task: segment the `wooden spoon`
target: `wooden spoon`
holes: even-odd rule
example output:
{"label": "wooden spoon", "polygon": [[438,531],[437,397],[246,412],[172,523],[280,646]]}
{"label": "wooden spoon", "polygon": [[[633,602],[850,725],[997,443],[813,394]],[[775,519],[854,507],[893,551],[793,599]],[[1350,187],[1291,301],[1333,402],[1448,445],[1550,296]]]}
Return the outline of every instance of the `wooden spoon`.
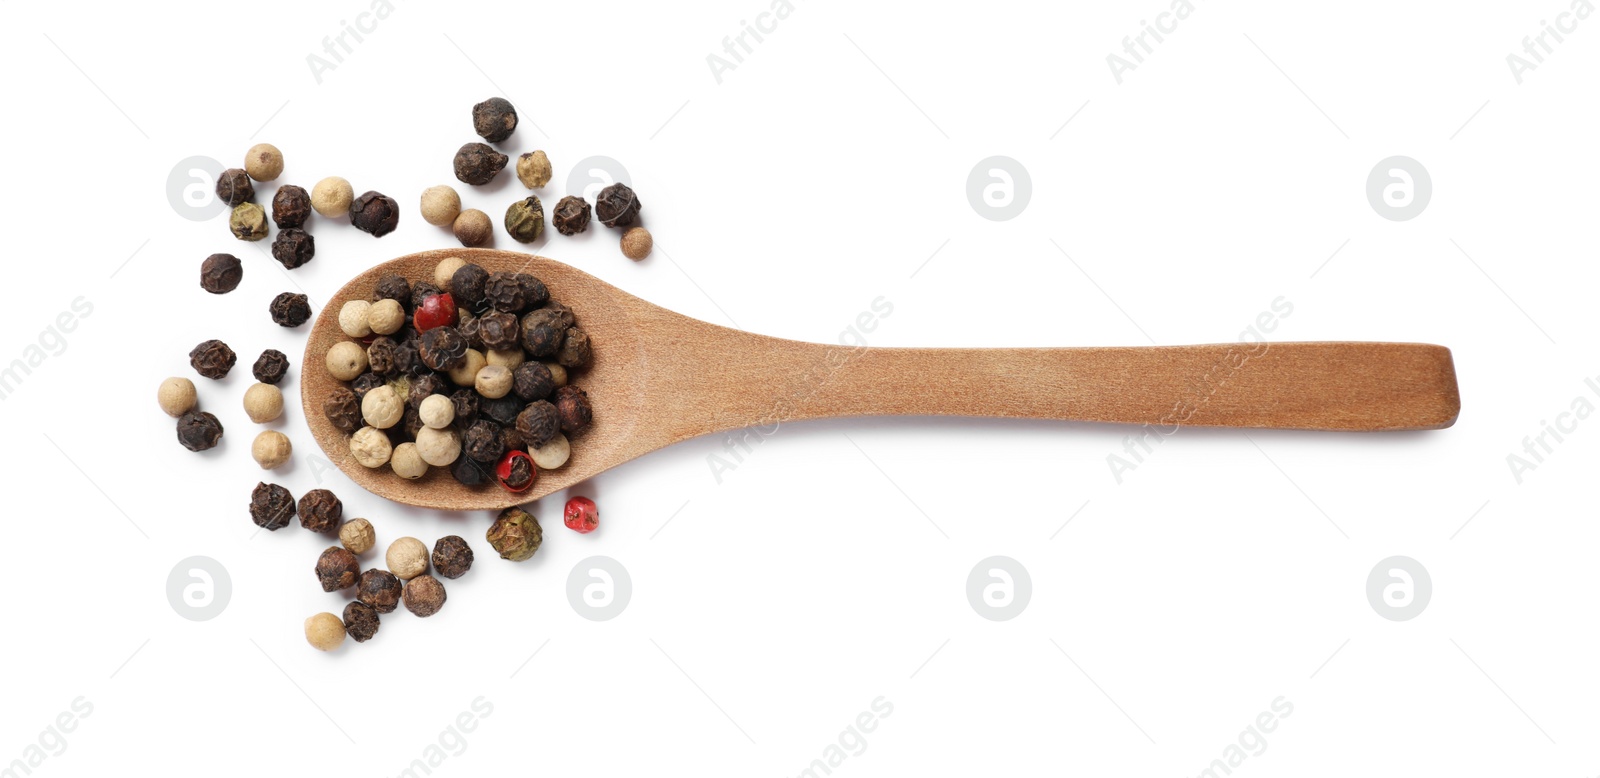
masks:
{"label": "wooden spoon", "polygon": [[[1451,351],[1437,345],[1351,342],[1193,345],[1165,347],[943,349],[939,348],[859,348],[797,342],[738,331],[689,318],[646,302],[568,265],[550,259],[500,250],[460,249],[417,253],[372,267],[343,287],[323,308],[309,337],[301,378],[303,409],[314,436],[328,458],[358,484],[378,495],[401,503],[449,510],[498,509],[532,501],[662,447],[701,435],[758,426],[763,435],[792,420],[864,415],[948,415],[1052,419],[1151,425],[1143,434],[1171,433],[1178,425],[1356,431],[1438,429],[1452,425],[1460,409]],[[468,489],[439,467],[414,482],[397,477],[388,467],[368,470],[348,455],[348,436],[328,422],[321,405],[337,383],[324,368],[327,349],[346,338],[338,324],[338,311],[349,299],[369,300],[379,277],[395,272],[410,280],[432,280],[435,264],[452,255],[494,271],[530,272],[547,284],[553,298],[570,306],[591,338],[595,362],[573,380],[593,401],[594,424],[573,442],[570,461],[559,469],[541,472],[531,490],[513,494],[494,484]]]}

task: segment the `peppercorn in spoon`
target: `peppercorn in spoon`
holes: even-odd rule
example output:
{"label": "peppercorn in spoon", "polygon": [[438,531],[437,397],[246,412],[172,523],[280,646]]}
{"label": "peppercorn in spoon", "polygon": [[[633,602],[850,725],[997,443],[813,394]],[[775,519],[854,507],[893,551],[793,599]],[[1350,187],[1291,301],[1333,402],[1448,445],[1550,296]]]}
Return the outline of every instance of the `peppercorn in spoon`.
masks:
{"label": "peppercorn in spoon", "polygon": [[[876,415],[940,415],[1052,419],[1145,425],[1166,435],[1179,426],[1198,426],[1350,431],[1422,430],[1449,427],[1459,415],[1459,396],[1451,353],[1443,346],[1399,343],[1331,342],[1092,348],[857,348],[783,340],[713,325],[663,309],[556,260],[499,250],[459,249],[421,252],[375,266],[345,285],[322,309],[308,340],[301,386],[305,414],[315,438],[330,460],[362,487],[396,502],[447,510],[500,509],[534,500],[670,444],[711,433],[818,418]],[[410,279],[431,278],[438,262],[455,256],[492,272],[526,272],[543,281],[552,297],[569,306],[592,343],[593,362],[571,380],[589,394],[593,424],[570,442],[570,459],[560,468],[540,472],[529,490],[513,493],[492,483],[469,488],[438,466],[414,481],[401,478],[388,467],[365,468],[350,454],[349,437],[325,417],[322,403],[341,382],[322,369],[328,349],[348,339],[337,320],[343,303],[370,299],[380,277],[393,272]],[[999,382],[1005,392],[974,392],[971,387]]]}

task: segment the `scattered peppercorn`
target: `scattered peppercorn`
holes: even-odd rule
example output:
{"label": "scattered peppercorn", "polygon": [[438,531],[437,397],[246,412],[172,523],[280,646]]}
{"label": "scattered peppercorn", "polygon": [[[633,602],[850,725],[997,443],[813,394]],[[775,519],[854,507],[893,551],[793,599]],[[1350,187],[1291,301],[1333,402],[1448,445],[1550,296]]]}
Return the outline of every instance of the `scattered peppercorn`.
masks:
{"label": "scattered peppercorn", "polygon": [[379,629],[380,623],[379,615],[375,608],[359,601],[353,601],[347,604],[343,612],[343,622],[344,628],[349,637],[359,643],[363,643],[375,636]]}
{"label": "scattered peppercorn", "polygon": [[453,273],[450,284],[452,297],[458,306],[470,311],[479,311],[485,299],[485,290],[489,274],[485,269],[478,265],[469,263],[462,266]]}
{"label": "scattered peppercorn", "polygon": [[263,383],[257,383],[248,388],[244,395],[243,402],[246,413],[253,423],[263,424],[278,418],[282,413],[284,406],[282,392],[274,385]]}
{"label": "scattered peppercorn", "polygon": [[323,408],[325,417],[339,429],[347,433],[353,433],[362,426],[362,418],[359,404],[353,391],[341,386],[333,389],[324,401]]}
{"label": "scattered peppercorn", "polygon": [[281,229],[302,227],[307,220],[312,210],[310,197],[306,190],[301,187],[293,185],[284,185],[277,190],[272,201],[272,220]]}
{"label": "scattered peppercorn", "polygon": [[595,214],[606,227],[627,226],[633,224],[642,208],[642,203],[631,188],[625,184],[618,182],[606,187],[599,192],[595,206]]}
{"label": "scattered peppercorn", "polygon": [[262,469],[274,469],[284,464],[290,459],[292,452],[292,444],[287,436],[276,430],[265,430],[258,434],[252,443],[252,457]]}
{"label": "scattered peppercorn", "polygon": [[544,445],[560,433],[560,420],[555,406],[551,403],[541,399],[529,403],[518,416],[516,420],[516,428],[529,446],[537,448]]}
{"label": "scattered peppercorn", "polygon": [[530,243],[537,240],[542,236],[544,227],[544,214],[540,200],[535,195],[522,199],[509,205],[504,218],[505,229],[512,238],[522,243]]}
{"label": "scattered peppercorn", "polygon": [[569,195],[560,200],[552,213],[552,222],[557,231],[564,236],[569,236],[586,231],[591,217],[591,207],[588,202],[581,197]]}
{"label": "scattered peppercorn", "polygon": [[501,558],[518,562],[527,560],[536,553],[542,542],[542,531],[536,518],[517,507],[511,507],[502,511],[486,533],[487,540]]}
{"label": "scattered peppercorn", "polygon": [[330,546],[321,553],[315,565],[315,572],[323,590],[328,593],[355,586],[360,576],[359,562],[355,554],[341,546]]}
{"label": "scattered peppercorn", "polygon": [[280,351],[273,349],[268,349],[263,351],[253,365],[252,372],[257,381],[265,384],[276,385],[283,379],[289,366],[288,358]]}
{"label": "scattered peppercorn", "polygon": [[389,571],[373,568],[362,573],[357,584],[357,600],[374,608],[378,613],[385,614],[392,612],[397,608],[401,595],[403,586],[399,578]]}
{"label": "scattered peppercorn", "polygon": [[419,617],[428,617],[437,613],[446,602],[446,593],[442,583],[432,576],[424,574],[409,580],[403,589],[403,600],[407,610]]}
{"label": "scattered peppercorn", "polygon": [[324,533],[335,530],[339,524],[342,517],[342,503],[331,491],[324,489],[313,489],[301,497],[297,506],[297,513],[302,527],[313,532]]}
{"label": "scattered peppercorn", "polygon": [[346,636],[346,632],[343,621],[335,614],[323,612],[306,619],[304,623],[305,636],[310,645],[320,651],[332,651],[341,646]]}
{"label": "scattered peppercorn", "polygon": [[392,542],[386,552],[386,563],[389,571],[402,580],[409,580],[428,571],[429,553],[427,547],[419,540],[413,537],[402,537]]}
{"label": "scattered peppercorn", "polygon": [[545,152],[541,150],[531,152],[525,153],[520,156],[516,166],[516,172],[519,179],[524,186],[530,189],[541,189],[550,181],[553,172],[551,164]]}
{"label": "scattered peppercorn", "polygon": [[461,211],[461,201],[458,193],[450,186],[440,185],[426,188],[421,195],[420,208],[424,221],[435,226],[446,226],[452,224]]}
{"label": "scattered peppercorn", "polygon": [[265,143],[260,143],[251,147],[247,152],[245,159],[245,169],[249,176],[257,181],[265,182],[275,180],[282,172],[284,165],[284,160],[281,151],[271,144]]}
{"label": "scattered peppercorn", "polygon": [[621,239],[621,251],[627,258],[637,261],[645,259],[650,254],[653,247],[653,237],[644,227],[633,227],[625,231]]}
{"label": "scattered peppercorn", "polygon": [[177,425],[177,436],[180,443],[189,450],[196,452],[208,450],[216,446],[223,434],[222,426],[215,416],[207,412],[191,411],[179,418]]}
{"label": "scattered peppercorn", "polygon": [[456,535],[441,537],[435,544],[432,555],[432,564],[438,574],[449,579],[458,579],[470,569],[474,559],[474,554],[464,539]]}
{"label": "scattered peppercorn", "polygon": [[577,496],[569,499],[564,507],[564,525],[581,534],[587,534],[597,528],[599,520],[598,510],[594,502],[586,497]]}
{"label": "scattered peppercorn", "polygon": [[557,352],[557,363],[570,370],[580,370],[588,366],[592,358],[592,348],[589,337],[585,331],[576,327],[570,327],[566,330],[561,349]]}
{"label": "scattered peppercorn", "polygon": [[273,241],[271,249],[272,256],[286,268],[291,269],[300,267],[310,262],[315,256],[315,242],[313,236],[299,228],[282,229]]}
{"label": "scattered peppercorn", "polygon": [[489,183],[506,165],[508,157],[485,144],[476,142],[463,145],[455,156],[453,164],[456,177],[463,182],[472,185],[481,185]]}
{"label": "scattered peppercorn", "polygon": [[214,379],[220,379],[226,376],[236,362],[236,355],[223,341],[213,339],[205,341],[196,346],[190,353],[191,366],[203,377]]}
{"label": "scattered peppercorn", "polygon": [[253,200],[255,195],[254,187],[248,175],[243,169],[234,168],[225,170],[219,175],[215,188],[216,197],[231,208]]}
{"label": "scattered peppercorn", "polygon": [[296,513],[295,501],[288,489],[279,485],[259,482],[252,492],[249,510],[253,523],[262,528],[273,531],[283,528]]}
{"label": "scattered peppercorn", "polygon": [[278,295],[274,298],[269,307],[269,311],[274,322],[281,326],[289,328],[297,327],[305,323],[312,316],[307,295],[286,292]]}
{"label": "scattered peppercorn", "polygon": [[375,191],[368,191],[353,200],[349,208],[349,219],[353,226],[376,237],[382,237],[393,231],[397,225],[400,210],[398,205],[394,199]]}
{"label": "scattered peppercorn", "polygon": [[492,97],[473,106],[472,116],[475,132],[487,141],[496,143],[506,140],[514,131],[518,123],[518,115],[513,105],[504,98]]}
{"label": "scattered peppercorn", "polygon": [[235,207],[231,213],[229,222],[230,230],[237,239],[245,241],[258,241],[264,239],[268,233],[268,226],[265,211],[259,206],[251,202],[244,202]]}
{"label": "scattered peppercorn", "polygon": [[493,225],[487,214],[477,209],[468,209],[461,212],[452,223],[452,230],[455,237],[465,247],[480,247],[486,245],[493,239]]}
{"label": "scattered peppercorn", "polygon": [[555,404],[560,420],[561,431],[568,437],[573,438],[579,436],[589,427],[592,421],[592,409],[586,393],[576,386],[569,385],[558,388],[555,394]]}
{"label": "scattered peppercorn", "polygon": [[188,378],[172,377],[163,381],[158,390],[158,404],[167,415],[177,418],[195,409],[198,401],[195,386]]}
{"label": "scattered peppercorn", "polygon": [[345,522],[340,526],[339,533],[340,543],[353,554],[359,555],[371,549],[375,542],[375,533],[372,525],[366,518],[357,518]]}
{"label": "scattered peppercorn", "polygon": [[346,215],[353,199],[353,189],[350,183],[342,177],[332,176],[320,180],[313,188],[311,194],[311,205],[321,216],[334,218]]}
{"label": "scattered peppercorn", "polygon": [[235,290],[242,279],[242,265],[238,258],[230,254],[220,253],[208,256],[202,263],[200,286],[206,291],[213,294],[224,294]]}

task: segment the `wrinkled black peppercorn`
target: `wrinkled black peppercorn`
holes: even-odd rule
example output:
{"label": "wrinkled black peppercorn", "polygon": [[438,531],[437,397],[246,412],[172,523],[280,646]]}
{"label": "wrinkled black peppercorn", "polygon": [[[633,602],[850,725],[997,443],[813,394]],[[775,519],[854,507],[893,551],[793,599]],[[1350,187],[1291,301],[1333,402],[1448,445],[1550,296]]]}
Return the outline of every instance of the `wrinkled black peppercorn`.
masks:
{"label": "wrinkled black peppercorn", "polygon": [[588,366],[592,358],[592,348],[589,337],[585,331],[576,327],[571,327],[566,330],[562,346],[557,355],[557,363],[571,370],[580,370]]}
{"label": "wrinkled black peppercorn", "polygon": [[464,429],[471,426],[477,419],[479,412],[479,395],[472,389],[460,389],[450,395],[454,409],[454,424]]}
{"label": "wrinkled black peppercorn", "polygon": [[267,384],[277,384],[283,379],[289,367],[289,361],[285,354],[274,349],[268,349],[263,351],[253,365],[252,372],[257,381]]}
{"label": "wrinkled black peppercorn", "polygon": [[516,419],[516,428],[528,446],[535,448],[545,445],[559,433],[561,428],[560,420],[555,406],[546,400],[538,400],[528,404]]}
{"label": "wrinkled black peppercorn", "polygon": [[426,374],[430,370],[421,360],[419,345],[416,340],[407,340],[402,342],[396,347],[394,356],[396,373],[400,375],[411,376]]}
{"label": "wrinkled black peppercorn", "polygon": [[469,458],[482,463],[492,463],[498,460],[505,451],[500,425],[485,419],[481,419],[470,426],[463,437],[463,450]]}
{"label": "wrinkled black peppercorn", "polygon": [[504,397],[495,399],[484,398],[480,400],[479,406],[480,416],[488,419],[502,426],[514,426],[516,417],[522,410],[524,403],[512,393]]}
{"label": "wrinkled black peppercorn", "polygon": [[410,612],[419,617],[426,617],[436,614],[442,607],[446,600],[446,593],[442,583],[431,575],[423,574],[409,580],[405,585],[402,596],[405,606]]}
{"label": "wrinkled black peppercorn", "polygon": [[438,574],[449,579],[458,579],[470,569],[474,559],[474,554],[464,539],[454,534],[439,539],[435,545],[431,557],[432,565]]}
{"label": "wrinkled black peppercorn", "polygon": [[569,438],[578,436],[588,428],[592,420],[592,409],[586,393],[581,389],[571,384],[557,389],[555,395],[555,404],[560,420],[561,431]]}
{"label": "wrinkled black peppercorn", "polygon": [[478,265],[469,263],[456,270],[451,279],[450,286],[453,299],[459,308],[471,311],[479,311],[484,300],[485,288],[489,273]]}
{"label": "wrinkled black peppercorn", "polygon": [[506,165],[509,157],[482,143],[467,143],[460,148],[454,158],[454,169],[456,177],[463,182],[472,185],[481,185],[489,183]]}
{"label": "wrinkled black peppercorn", "polygon": [[315,252],[315,242],[313,236],[299,228],[288,228],[280,231],[273,241],[271,249],[272,256],[286,268],[291,269],[301,267],[313,259]]}
{"label": "wrinkled black peppercorn", "polygon": [[506,140],[514,131],[518,123],[518,115],[513,105],[503,98],[493,97],[473,106],[472,116],[475,132],[486,140],[497,143]]}
{"label": "wrinkled black peppercorn", "polygon": [[307,296],[302,294],[284,292],[276,296],[269,305],[269,311],[274,322],[281,326],[290,328],[297,327],[306,322],[312,316]]}
{"label": "wrinkled black peppercorn", "polygon": [[177,436],[179,441],[186,449],[196,452],[207,450],[216,446],[223,434],[223,428],[215,416],[208,412],[190,411],[179,418],[177,425]]}
{"label": "wrinkled black peppercorn", "polygon": [[359,402],[351,389],[339,385],[333,389],[325,400],[323,407],[325,417],[339,429],[347,433],[352,433],[364,425]]}
{"label": "wrinkled black peppercorn", "polygon": [[252,491],[250,506],[251,519],[257,526],[274,532],[286,526],[296,513],[295,501],[288,489],[283,486],[261,482]]}
{"label": "wrinkled black peppercorn", "polygon": [[466,456],[460,456],[451,467],[451,472],[457,481],[465,486],[474,487],[490,482],[491,478],[488,465],[476,461]]}
{"label": "wrinkled black peppercorn", "polygon": [[367,372],[359,375],[351,383],[350,388],[358,401],[364,400],[367,393],[376,388],[384,385],[388,382],[384,377],[372,372]]}
{"label": "wrinkled black peppercorn", "polygon": [[505,450],[510,451],[516,449],[527,450],[527,444],[522,435],[515,427],[511,425],[501,427],[502,441]]}
{"label": "wrinkled black peppercorn", "polygon": [[414,441],[421,429],[425,426],[421,419],[419,409],[415,406],[407,406],[403,412],[402,423],[398,428],[403,430],[407,440]]}
{"label": "wrinkled black peppercorn", "polygon": [[284,185],[277,190],[272,202],[272,217],[274,222],[280,229],[301,228],[309,217],[312,209],[310,196],[305,189],[294,185]]}
{"label": "wrinkled black peppercorn", "polygon": [[517,348],[520,340],[520,323],[515,314],[499,311],[491,311],[473,320],[480,340],[483,346],[495,350],[509,350]]}
{"label": "wrinkled black peppercorn", "polygon": [[511,462],[508,475],[504,480],[505,485],[512,489],[520,491],[529,487],[536,476],[536,472],[530,459],[526,457],[515,457]]}
{"label": "wrinkled black peppercorn", "polygon": [[408,312],[412,303],[411,285],[402,275],[390,273],[381,277],[375,286],[372,298],[373,303],[385,299],[392,299],[399,303]]}
{"label": "wrinkled black peppercorn", "polygon": [[323,550],[316,563],[315,572],[324,592],[332,592],[355,586],[361,573],[356,555],[344,547],[336,545]]}
{"label": "wrinkled black peppercorn", "polygon": [[[517,273],[515,276],[518,282],[523,288],[528,309],[540,308],[550,302],[550,295],[547,287],[539,278],[527,273]],[[521,310],[514,313],[522,313]]]}
{"label": "wrinkled black peppercorn", "polygon": [[216,196],[230,208],[235,207],[243,203],[253,201],[255,194],[253,183],[247,173],[242,169],[235,168],[225,170],[218,178],[215,189]]}
{"label": "wrinkled black peppercorn", "polygon": [[571,325],[564,322],[560,312],[549,308],[542,308],[531,312],[523,317],[521,327],[521,339],[523,347],[530,357],[545,358],[555,355],[560,348],[566,331]]}
{"label": "wrinkled black peppercorn", "polygon": [[536,361],[527,361],[517,367],[513,372],[513,392],[525,401],[543,400],[555,390],[554,376],[546,365]]}
{"label": "wrinkled black peppercorn", "polygon": [[457,328],[460,333],[467,341],[470,349],[484,350],[485,345],[481,335],[479,317],[474,317],[468,312],[462,311],[458,309],[458,321]]}
{"label": "wrinkled black peppercorn", "polygon": [[570,236],[585,231],[590,221],[591,215],[591,206],[581,197],[569,195],[562,198],[558,203],[552,213],[552,224],[559,233],[566,236]]}
{"label": "wrinkled black peppercorn", "polygon": [[358,643],[363,643],[375,636],[379,629],[380,623],[380,618],[376,609],[371,606],[359,601],[352,601],[344,607],[342,619],[347,635]]}
{"label": "wrinkled black peppercorn", "polygon": [[461,364],[466,360],[467,345],[465,339],[453,327],[439,326],[422,333],[418,346],[422,363],[432,370],[448,370]]}
{"label": "wrinkled black peppercorn", "polygon": [[413,408],[420,408],[421,403],[429,396],[436,394],[446,394],[449,388],[445,380],[436,374],[428,374],[412,380],[406,397],[407,405]]}
{"label": "wrinkled black peppercorn", "polygon": [[374,568],[362,573],[357,584],[357,597],[359,601],[373,608],[379,613],[386,614],[392,612],[397,608],[402,592],[402,583],[395,575],[386,570]]}
{"label": "wrinkled black peppercorn", "polygon": [[496,272],[489,275],[485,283],[484,290],[485,298],[494,309],[502,312],[519,313],[529,305],[528,294],[529,288],[512,272]]}
{"label": "wrinkled black peppercorn", "polygon": [[368,347],[367,354],[369,367],[372,372],[381,376],[390,376],[396,372],[395,356],[396,352],[396,342],[388,336],[377,336]]}
{"label": "wrinkled black peppercorn", "polygon": [[392,198],[375,191],[368,191],[353,200],[348,215],[353,226],[376,237],[381,237],[391,232],[396,228],[400,210],[397,202]]}
{"label": "wrinkled black peppercorn", "polygon": [[331,491],[324,489],[313,489],[301,497],[298,503],[297,512],[301,524],[305,529],[315,532],[324,533],[336,530],[342,517],[342,503]]}
{"label": "wrinkled black peppercorn", "polygon": [[630,187],[619,182],[606,187],[599,193],[595,206],[595,214],[606,227],[628,226],[634,223],[643,205]]}
{"label": "wrinkled black peppercorn", "polygon": [[213,339],[205,341],[196,346],[190,353],[191,366],[203,377],[214,379],[220,379],[226,376],[236,362],[236,355],[223,341]]}
{"label": "wrinkled black peppercorn", "polygon": [[411,304],[409,310],[420,310],[423,304],[428,297],[434,296],[442,293],[441,289],[432,283],[427,281],[417,281],[412,287]]}
{"label": "wrinkled black peppercorn", "polygon": [[211,255],[202,261],[200,287],[211,294],[223,294],[235,290],[242,279],[242,266],[238,258],[230,254],[221,253]]}

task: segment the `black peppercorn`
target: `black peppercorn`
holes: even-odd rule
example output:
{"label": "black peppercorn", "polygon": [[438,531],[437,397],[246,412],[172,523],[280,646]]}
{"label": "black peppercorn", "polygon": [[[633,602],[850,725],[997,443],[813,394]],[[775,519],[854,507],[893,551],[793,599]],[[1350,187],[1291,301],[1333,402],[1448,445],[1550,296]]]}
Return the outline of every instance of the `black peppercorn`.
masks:
{"label": "black peppercorn", "polygon": [[359,562],[355,554],[342,546],[335,545],[323,550],[316,563],[315,572],[324,592],[333,592],[356,585],[360,574]]}
{"label": "black peppercorn", "polygon": [[464,539],[455,535],[448,535],[436,541],[431,557],[432,565],[438,574],[449,579],[458,579],[470,569],[474,559],[474,554]]}
{"label": "black peppercorn", "polygon": [[342,517],[342,503],[331,491],[324,489],[313,489],[301,497],[298,503],[297,512],[302,527],[313,532],[324,533],[336,530]]}
{"label": "black peppercorn", "polygon": [[515,314],[499,311],[491,311],[473,320],[475,329],[483,346],[493,350],[509,350],[517,348],[520,340],[520,323]]}
{"label": "black peppercorn", "polygon": [[375,286],[372,297],[372,302],[377,302],[384,299],[393,299],[409,312],[412,301],[411,285],[402,275],[390,273],[381,277]]}
{"label": "black peppercorn", "polygon": [[405,340],[396,347],[394,357],[396,374],[408,376],[423,375],[431,370],[421,361],[419,345],[416,340]]}
{"label": "black peppercorn", "polygon": [[466,360],[467,342],[453,327],[439,326],[422,333],[418,345],[422,363],[432,370],[448,370],[458,366]]}
{"label": "black peppercorn", "polygon": [[451,400],[454,407],[454,424],[464,429],[471,426],[477,419],[479,412],[479,395],[471,388],[458,390],[450,395]]}
{"label": "black peppercorn", "polygon": [[555,405],[542,399],[528,404],[516,419],[516,428],[528,447],[535,448],[543,446],[555,437],[561,431],[561,424]]}
{"label": "black peppercorn", "polygon": [[599,193],[595,206],[595,214],[606,227],[628,226],[634,223],[643,204],[630,187],[619,182],[606,187]]}
{"label": "black peppercorn", "polygon": [[417,281],[412,287],[411,304],[409,310],[415,311],[421,309],[423,304],[428,297],[434,296],[442,293],[441,289],[432,283],[427,281]]}
{"label": "black peppercorn", "polygon": [[344,609],[342,619],[347,634],[358,643],[363,643],[375,636],[379,629],[380,619],[377,610],[371,606],[358,601],[351,601]]}
{"label": "black peppercorn", "polygon": [[238,258],[230,254],[221,253],[211,255],[202,261],[200,287],[211,294],[223,294],[235,290],[242,279],[242,265]]}
{"label": "black peppercorn", "polygon": [[191,411],[179,418],[177,425],[177,436],[179,441],[186,449],[196,452],[207,450],[216,446],[223,434],[223,428],[215,416],[207,412]]}
{"label": "black peppercorn", "polygon": [[521,329],[521,339],[524,350],[532,357],[543,358],[554,356],[559,350],[566,332],[571,325],[563,322],[563,318],[558,311],[548,308],[542,308],[529,313],[522,318]]}
{"label": "black peppercorn", "polygon": [[357,599],[382,614],[390,613],[397,608],[402,592],[402,583],[392,572],[375,568],[362,572],[357,585]]}
{"label": "black peppercorn", "polygon": [[191,366],[203,377],[214,379],[220,379],[226,376],[236,362],[236,355],[223,341],[213,339],[205,341],[196,346],[190,353]]}
{"label": "black peppercorn", "polygon": [[456,327],[463,337],[467,340],[469,347],[480,351],[485,349],[485,344],[481,335],[479,318],[473,316],[468,312],[462,311],[458,309],[458,323]]}
{"label": "black peppercorn", "polygon": [[263,351],[252,367],[252,372],[257,381],[267,384],[278,384],[284,377],[289,367],[289,360],[283,352],[273,349],[268,349]]}
{"label": "black peppercorn", "polygon": [[501,427],[502,441],[505,451],[519,450],[527,450],[527,444],[521,433],[513,426],[507,426]]}
{"label": "black peppercorn", "polygon": [[581,197],[569,195],[562,198],[552,212],[552,224],[559,233],[565,236],[569,236],[586,231],[591,217],[591,206]]}
{"label": "black peppercorn", "polygon": [[476,461],[466,456],[460,456],[451,467],[451,472],[457,481],[463,485],[471,487],[480,486],[491,481],[489,470],[490,466]]}
{"label": "black peppercorn", "polygon": [[469,457],[481,463],[494,463],[505,453],[505,448],[500,425],[485,419],[481,419],[468,428],[463,439],[463,451]]}
{"label": "black peppercorn", "polygon": [[390,376],[396,372],[396,343],[390,336],[377,336],[368,347],[367,354],[369,367],[372,372],[381,376]]}
{"label": "black peppercorn", "polygon": [[325,400],[323,406],[325,416],[335,427],[347,433],[352,433],[364,425],[359,402],[351,389],[339,385],[333,389]]}
{"label": "black peppercorn", "polygon": [[452,276],[450,283],[451,294],[458,307],[464,310],[479,311],[484,300],[484,292],[489,273],[478,265],[469,263],[457,269]]}
{"label": "black peppercorn", "polygon": [[543,235],[544,223],[544,212],[539,197],[531,195],[513,203],[507,209],[503,223],[508,234],[520,243],[530,243],[537,240]]}
{"label": "black peppercorn", "polygon": [[230,208],[235,207],[243,203],[253,201],[255,194],[253,183],[247,173],[242,169],[235,168],[225,170],[218,178],[215,188],[216,196]]}
{"label": "black peppercorn", "polygon": [[429,574],[421,574],[407,581],[404,587],[402,598],[407,609],[417,617],[426,617],[436,614],[442,607],[446,600],[446,593],[442,583]]}
{"label": "black peppercorn", "polygon": [[546,365],[537,361],[526,361],[513,371],[513,392],[523,400],[530,402],[548,397],[555,389],[554,377]]}
{"label": "black peppercorn", "polygon": [[287,525],[296,512],[295,501],[288,489],[283,486],[261,482],[252,491],[250,506],[251,519],[257,526],[271,531],[275,531]]}
{"label": "black peppercorn", "polygon": [[557,355],[557,363],[571,370],[580,370],[589,365],[592,358],[592,348],[589,337],[585,331],[576,327],[570,327],[566,331],[562,346]]}
{"label": "black peppercorn", "polygon": [[518,122],[518,115],[513,105],[503,98],[493,97],[473,106],[472,116],[475,132],[488,141],[497,143],[506,140],[514,131]]}
{"label": "black peppercorn", "polygon": [[313,259],[315,252],[315,242],[313,236],[299,228],[282,229],[273,241],[271,249],[272,256],[286,268],[291,269],[301,267]]}
{"label": "black peppercorn", "polygon": [[560,420],[561,431],[569,438],[577,437],[588,428],[592,421],[592,409],[586,393],[581,389],[571,384],[557,389],[555,393],[555,404]]}
{"label": "black peppercorn", "polygon": [[381,237],[391,232],[396,228],[400,210],[397,202],[392,198],[375,191],[368,191],[353,200],[349,212],[349,219],[353,226],[376,237]]}
{"label": "black peppercorn", "polygon": [[413,406],[407,406],[403,412],[402,423],[398,428],[403,430],[407,440],[414,441],[419,433],[425,426],[420,416],[420,408]]}
{"label": "black peppercorn", "polygon": [[460,148],[454,158],[454,171],[458,179],[465,183],[473,185],[481,185],[489,183],[506,165],[509,157],[482,143],[467,143]]}
{"label": "black peppercorn", "polygon": [[516,418],[525,404],[513,394],[508,393],[505,397],[493,399],[487,398],[481,399],[479,405],[480,416],[488,419],[502,426],[514,426]]}
{"label": "black peppercorn", "polygon": [[484,287],[484,295],[489,304],[497,311],[513,313],[519,313],[529,305],[528,294],[529,288],[512,272],[498,272],[489,274]]}
{"label": "black peppercorn", "polygon": [[286,292],[276,296],[269,305],[269,311],[274,322],[281,326],[289,328],[297,327],[306,322],[311,316],[311,309],[306,295]]}
{"label": "black peppercorn", "polygon": [[294,185],[284,185],[277,190],[272,202],[272,219],[280,229],[301,228],[307,220],[312,209],[310,196],[305,189]]}
{"label": "black peppercorn", "polygon": [[436,394],[445,394],[449,388],[445,380],[438,375],[430,373],[412,380],[406,395],[406,400],[409,407],[420,408],[421,403],[429,396]]}
{"label": "black peppercorn", "polygon": [[357,401],[364,400],[367,393],[376,388],[388,384],[388,379],[373,372],[365,372],[358,376],[351,382],[350,389],[354,394]]}
{"label": "black peppercorn", "polygon": [[[527,303],[527,309],[541,308],[551,301],[547,286],[539,279],[529,273],[518,273],[514,276],[523,289],[523,293]],[[514,313],[522,313],[521,310]]]}

